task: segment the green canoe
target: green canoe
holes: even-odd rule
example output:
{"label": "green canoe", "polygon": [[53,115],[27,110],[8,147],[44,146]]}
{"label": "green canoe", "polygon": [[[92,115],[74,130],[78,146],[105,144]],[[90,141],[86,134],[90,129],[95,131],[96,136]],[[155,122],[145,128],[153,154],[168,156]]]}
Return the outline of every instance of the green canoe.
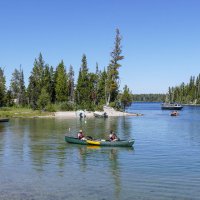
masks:
{"label": "green canoe", "polygon": [[68,136],[65,136],[65,141],[69,143],[79,144],[84,145],[89,145],[102,146],[119,147],[129,147],[133,146],[134,142],[134,139],[126,140],[113,141],[105,140],[81,140],[77,138]]}

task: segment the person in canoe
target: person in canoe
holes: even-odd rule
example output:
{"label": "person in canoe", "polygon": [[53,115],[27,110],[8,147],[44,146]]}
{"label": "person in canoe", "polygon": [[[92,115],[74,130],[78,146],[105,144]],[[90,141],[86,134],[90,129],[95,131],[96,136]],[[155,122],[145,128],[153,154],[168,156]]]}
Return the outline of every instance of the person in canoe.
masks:
{"label": "person in canoe", "polygon": [[85,136],[84,135],[82,130],[79,131],[77,136],[79,140],[86,140]]}
{"label": "person in canoe", "polygon": [[115,132],[111,130],[110,133],[109,137],[110,141],[118,141],[119,139],[115,133]]}
{"label": "person in canoe", "polygon": [[173,113],[172,111],[170,115],[173,116],[178,116],[179,115],[178,111],[173,111]]}

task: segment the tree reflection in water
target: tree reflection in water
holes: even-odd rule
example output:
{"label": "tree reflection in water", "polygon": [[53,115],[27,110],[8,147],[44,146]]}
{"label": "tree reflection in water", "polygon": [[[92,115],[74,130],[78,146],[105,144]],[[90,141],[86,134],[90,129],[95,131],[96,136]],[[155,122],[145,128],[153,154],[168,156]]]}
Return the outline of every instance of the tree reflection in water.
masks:
{"label": "tree reflection in water", "polygon": [[[121,188],[122,188],[121,182],[121,178],[120,165],[121,165],[119,156],[119,152],[122,151],[132,151],[135,149],[131,147],[126,148],[112,147],[89,146],[84,146],[78,145],[81,147],[77,147],[79,151],[80,165],[80,170],[86,172],[88,168],[89,168],[92,161],[95,162],[99,162],[103,159],[100,159],[103,157],[104,166],[109,168],[105,169],[107,168],[104,169],[111,174],[113,178],[114,183],[115,199],[120,199]],[[107,164],[105,163],[106,161],[107,163]]]}

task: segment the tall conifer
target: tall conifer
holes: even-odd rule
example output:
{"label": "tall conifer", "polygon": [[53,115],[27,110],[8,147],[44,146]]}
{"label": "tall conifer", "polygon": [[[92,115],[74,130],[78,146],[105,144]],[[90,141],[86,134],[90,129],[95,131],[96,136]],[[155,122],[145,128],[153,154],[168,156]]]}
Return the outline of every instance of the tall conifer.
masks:
{"label": "tall conifer", "polygon": [[15,69],[12,75],[10,86],[10,90],[14,99],[16,99],[16,103],[22,106],[23,106],[27,103],[26,98],[26,90],[24,80],[24,75],[20,65],[20,69]]}
{"label": "tall conifer", "polygon": [[81,67],[79,73],[76,89],[76,101],[82,108],[87,109],[90,105],[91,104],[90,99],[90,95],[89,84],[90,86],[89,80],[90,82],[89,78],[87,62],[87,59],[85,54],[83,54],[82,58],[82,62]]}
{"label": "tall conifer", "polygon": [[124,59],[124,56],[121,55],[122,51],[121,42],[122,37],[121,36],[118,27],[116,30],[116,35],[115,39],[114,48],[112,52],[111,53],[111,59],[107,70],[107,74],[106,89],[106,103],[107,105],[111,102],[109,101],[113,102],[115,101],[119,92],[118,89],[119,91],[119,67],[122,65],[118,62]]}
{"label": "tall conifer", "polygon": [[69,101],[73,102],[74,100],[74,88],[75,86],[74,83],[75,85],[74,80],[74,72],[73,67],[74,66],[70,65],[68,76],[69,77],[68,80],[69,78],[68,83],[68,91]]}
{"label": "tall conifer", "polygon": [[0,107],[5,106],[6,101],[5,103],[6,97],[6,87],[5,83],[6,85],[6,80],[4,75],[4,71],[0,66]]}
{"label": "tall conifer", "polygon": [[45,63],[43,59],[42,55],[40,52],[38,59],[35,59],[34,66],[32,70],[31,75],[29,78],[29,80],[28,93],[30,106],[34,109],[38,109],[36,108],[38,107],[37,102],[44,84],[44,71]]}
{"label": "tall conifer", "polygon": [[67,101],[68,97],[67,94],[68,96],[67,83],[67,75],[66,70],[64,64],[64,63],[62,60],[61,63],[60,62],[56,69],[56,83],[55,87],[56,97],[56,101],[59,102],[63,102]]}

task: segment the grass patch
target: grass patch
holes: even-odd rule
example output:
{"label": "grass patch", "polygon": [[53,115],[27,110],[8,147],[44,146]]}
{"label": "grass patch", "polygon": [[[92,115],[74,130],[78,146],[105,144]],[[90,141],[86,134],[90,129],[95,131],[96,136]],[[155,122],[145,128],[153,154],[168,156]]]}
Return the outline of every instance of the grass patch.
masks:
{"label": "grass patch", "polygon": [[3,118],[14,118],[19,117],[23,118],[28,117],[32,117],[49,116],[53,116],[53,113],[51,112],[46,112],[37,110],[33,110],[28,108],[24,108],[8,107],[2,107],[4,108],[0,108],[0,117]]}

